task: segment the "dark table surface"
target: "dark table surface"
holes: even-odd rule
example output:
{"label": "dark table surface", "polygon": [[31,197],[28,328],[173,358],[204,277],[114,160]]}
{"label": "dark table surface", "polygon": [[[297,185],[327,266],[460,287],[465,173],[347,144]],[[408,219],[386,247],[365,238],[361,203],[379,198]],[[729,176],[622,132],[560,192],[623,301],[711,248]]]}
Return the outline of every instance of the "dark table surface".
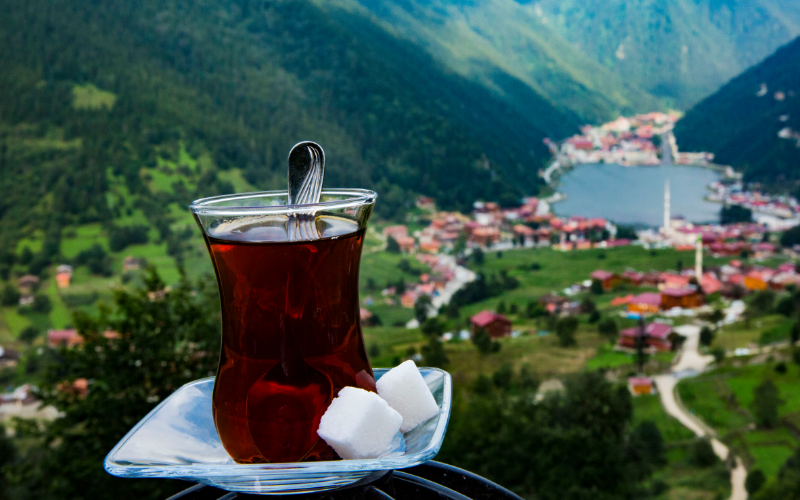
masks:
{"label": "dark table surface", "polygon": [[519,496],[500,486],[477,475],[449,465],[432,461],[418,466],[400,471],[389,471],[381,477],[367,484],[362,484],[342,489],[309,494],[293,495],[277,495],[263,496],[228,492],[212,487],[198,484],[172,496],[168,500],[237,500],[261,498],[279,498],[289,500],[453,500],[523,500]]}

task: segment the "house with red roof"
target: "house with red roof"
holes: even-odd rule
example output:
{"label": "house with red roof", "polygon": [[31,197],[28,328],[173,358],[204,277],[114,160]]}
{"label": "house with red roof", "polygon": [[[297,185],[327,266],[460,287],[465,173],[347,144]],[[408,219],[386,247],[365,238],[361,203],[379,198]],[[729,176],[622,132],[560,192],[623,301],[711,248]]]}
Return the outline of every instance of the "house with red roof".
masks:
{"label": "house with red roof", "polygon": [[[676,344],[676,335],[670,325],[654,322],[645,326],[644,333],[642,340],[645,348],[660,351],[671,351]],[[638,338],[642,335],[641,328],[637,326],[631,328],[625,329],[620,332],[620,336],[618,344],[621,347],[632,349],[636,348]]]}
{"label": "house with red roof", "polygon": [[488,310],[484,310],[470,318],[471,327],[471,331],[473,338],[480,329],[484,329],[492,338],[511,336],[511,321],[503,315]]}
{"label": "house with red roof", "polygon": [[693,308],[702,306],[704,302],[703,294],[697,288],[693,287],[685,287],[681,288],[664,288],[661,292],[661,308],[665,310],[671,309],[675,307],[686,308]]}
{"label": "house with red roof", "polygon": [[628,302],[628,312],[642,314],[653,314],[658,313],[661,305],[661,295],[658,293],[647,292],[639,295],[631,297]]}
{"label": "house with red roof", "polygon": [[644,276],[643,273],[638,272],[630,270],[626,270],[628,271],[623,272],[621,276],[622,280],[627,283],[638,286],[642,284]]}
{"label": "house with red roof", "polygon": [[592,280],[596,280],[600,281],[602,285],[604,290],[611,290],[619,284],[621,280],[617,274],[613,273],[603,270],[595,270],[590,276]]}

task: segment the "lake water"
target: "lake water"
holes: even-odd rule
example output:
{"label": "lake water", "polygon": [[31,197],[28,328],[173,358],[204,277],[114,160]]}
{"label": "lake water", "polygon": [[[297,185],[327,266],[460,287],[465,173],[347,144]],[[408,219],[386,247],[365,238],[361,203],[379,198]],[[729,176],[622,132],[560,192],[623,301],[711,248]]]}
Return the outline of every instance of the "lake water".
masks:
{"label": "lake water", "polygon": [[671,195],[671,213],[673,217],[682,216],[693,222],[710,222],[719,220],[720,204],[705,201],[706,186],[720,177],[716,172],[705,168],[665,165],[660,166],[626,167],[616,164],[588,164],[578,166],[563,175],[557,190],[567,195],[567,199],[553,204],[553,211],[558,215],[573,216],[602,217],[620,224],[643,224],[651,226],[661,226],[663,222],[664,190],[665,179],[669,179]]}

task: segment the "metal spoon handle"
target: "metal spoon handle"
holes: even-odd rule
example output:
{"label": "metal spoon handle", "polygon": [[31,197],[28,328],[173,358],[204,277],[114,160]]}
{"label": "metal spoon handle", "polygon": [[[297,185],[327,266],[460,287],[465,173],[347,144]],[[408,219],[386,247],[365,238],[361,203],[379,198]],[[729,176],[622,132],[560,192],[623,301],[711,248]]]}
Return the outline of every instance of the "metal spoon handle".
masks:
{"label": "metal spoon handle", "polygon": [[323,149],[316,143],[309,141],[305,141],[295,145],[289,153],[288,162],[288,201],[290,205],[313,204],[319,202],[324,175],[325,158]]}

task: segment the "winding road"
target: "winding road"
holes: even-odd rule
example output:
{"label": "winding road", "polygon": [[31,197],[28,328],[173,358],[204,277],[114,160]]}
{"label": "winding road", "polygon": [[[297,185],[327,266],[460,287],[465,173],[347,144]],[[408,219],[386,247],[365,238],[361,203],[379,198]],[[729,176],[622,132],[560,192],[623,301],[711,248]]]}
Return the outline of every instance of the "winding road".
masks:
{"label": "winding road", "polygon": [[[715,431],[708,426],[685,408],[676,396],[675,387],[680,379],[698,375],[704,371],[713,360],[713,356],[702,355],[698,352],[700,327],[693,325],[684,325],[675,328],[675,332],[686,337],[678,361],[673,367],[670,373],[654,377],[662,404],[666,412],[674,417],[683,425],[700,437],[709,436],[715,454],[723,461],[727,459],[730,452],[727,446],[718,440]],[[732,492],[729,500],[746,500],[748,496],[744,485],[747,472],[739,457],[734,457],[736,464],[735,468],[731,471],[731,478]]]}

